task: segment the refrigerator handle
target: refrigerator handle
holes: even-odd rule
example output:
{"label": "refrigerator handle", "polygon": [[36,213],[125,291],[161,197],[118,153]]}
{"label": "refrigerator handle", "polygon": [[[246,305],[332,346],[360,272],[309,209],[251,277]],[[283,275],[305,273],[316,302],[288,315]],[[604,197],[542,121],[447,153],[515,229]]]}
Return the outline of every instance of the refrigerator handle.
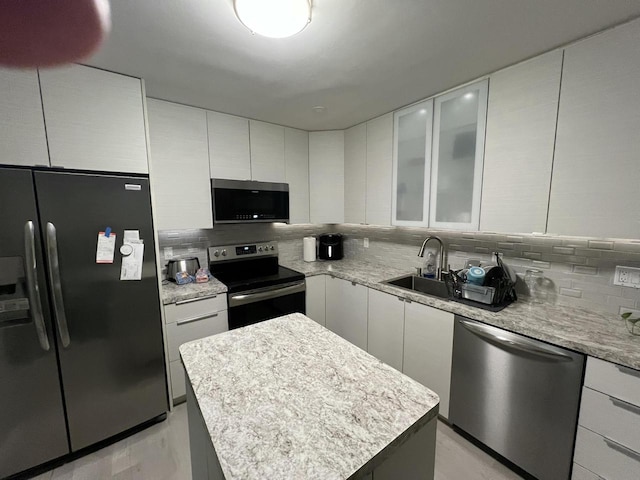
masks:
{"label": "refrigerator handle", "polygon": [[70,338],[67,325],[62,290],[59,267],[56,228],[51,222],[48,222],[46,227],[47,247],[47,255],[49,270],[49,279],[52,292],[52,296],[54,311],[54,315],[63,347],[68,347],[70,343]]}
{"label": "refrigerator handle", "polygon": [[35,248],[35,234],[33,221],[30,220],[26,222],[24,229],[24,241],[26,269],[27,288],[29,300],[29,305],[36,329],[36,331],[41,348],[45,351],[50,351],[50,346],[44,321],[40,292],[38,281]]}

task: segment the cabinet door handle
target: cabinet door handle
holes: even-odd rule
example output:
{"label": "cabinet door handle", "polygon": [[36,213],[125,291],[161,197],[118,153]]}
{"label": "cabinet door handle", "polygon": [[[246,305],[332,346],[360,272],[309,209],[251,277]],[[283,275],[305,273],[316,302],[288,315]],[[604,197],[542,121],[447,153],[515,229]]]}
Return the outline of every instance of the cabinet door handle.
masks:
{"label": "cabinet door handle", "polygon": [[200,297],[189,299],[183,300],[175,302],[175,305],[181,305],[190,303],[203,300],[217,298],[218,294],[214,295],[202,297]]}
{"label": "cabinet door handle", "polygon": [[613,397],[609,396],[609,398],[613,405],[636,414],[640,415],[640,407],[618,399]]}
{"label": "cabinet door handle", "polygon": [[640,462],[640,453],[634,451],[606,437],[603,437],[604,442],[606,443],[608,447],[619,452],[628,457],[636,461]]}
{"label": "cabinet door handle", "polygon": [[213,318],[218,316],[218,313],[209,313],[202,315],[198,316],[177,321],[176,323],[177,325],[181,325],[206,319],[209,318]]}
{"label": "cabinet door handle", "polygon": [[398,300],[402,302],[406,302],[404,301],[406,300],[401,297],[397,297]]}
{"label": "cabinet door handle", "polygon": [[622,373],[630,375],[636,377],[640,378],[640,371],[627,367],[619,365],[616,365],[617,369]]}
{"label": "cabinet door handle", "polygon": [[357,285],[355,281],[354,283],[352,280],[351,284],[352,286],[356,286]]}

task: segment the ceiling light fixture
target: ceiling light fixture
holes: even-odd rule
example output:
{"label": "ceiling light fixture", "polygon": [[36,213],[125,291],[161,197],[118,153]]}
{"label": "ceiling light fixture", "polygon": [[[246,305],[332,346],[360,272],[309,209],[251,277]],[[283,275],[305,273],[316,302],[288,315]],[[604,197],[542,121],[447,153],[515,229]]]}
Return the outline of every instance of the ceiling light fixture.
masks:
{"label": "ceiling light fixture", "polygon": [[234,8],[239,21],[253,33],[272,38],[285,38],[296,34],[303,30],[311,21],[311,0],[234,0]]}

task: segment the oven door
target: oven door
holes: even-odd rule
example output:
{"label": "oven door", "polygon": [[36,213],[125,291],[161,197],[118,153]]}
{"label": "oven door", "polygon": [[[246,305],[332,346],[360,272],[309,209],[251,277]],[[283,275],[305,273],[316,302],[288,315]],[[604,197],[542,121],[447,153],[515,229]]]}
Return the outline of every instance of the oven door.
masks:
{"label": "oven door", "polygon": [[305,282],[301,281],[243,292],[228,294],[228,321],[230,330],[292,313],[306,313],[305,306]]}

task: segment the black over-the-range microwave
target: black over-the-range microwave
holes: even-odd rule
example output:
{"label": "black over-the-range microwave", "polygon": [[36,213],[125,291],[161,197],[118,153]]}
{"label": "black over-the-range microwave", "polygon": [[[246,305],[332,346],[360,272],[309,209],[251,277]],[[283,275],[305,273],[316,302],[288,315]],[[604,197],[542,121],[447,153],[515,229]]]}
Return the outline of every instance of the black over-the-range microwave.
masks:
{"label": "black over-the-range microwave", "polygon": [[289,185],[285,183],[275,183],[241,180],[211,179],[213,219],[215,224],[284,222],[289,223]]}

